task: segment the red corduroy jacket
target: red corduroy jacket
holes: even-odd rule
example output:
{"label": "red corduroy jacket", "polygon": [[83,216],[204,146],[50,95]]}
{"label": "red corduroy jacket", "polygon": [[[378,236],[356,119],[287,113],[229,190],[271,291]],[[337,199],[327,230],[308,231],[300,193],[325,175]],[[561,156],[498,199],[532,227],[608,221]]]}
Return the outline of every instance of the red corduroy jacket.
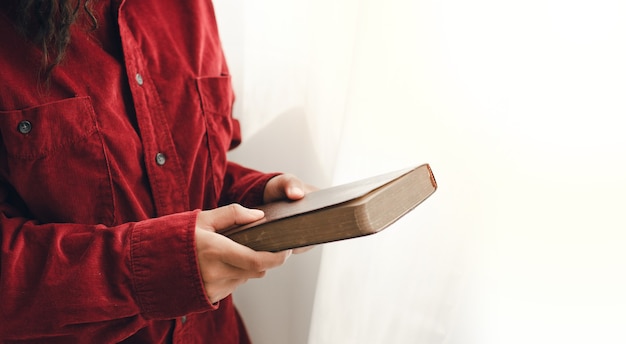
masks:
{"label": "red corduroy jacket", "polygon": [[213,307],[206,297],[197,264],[194,237],[196,210],[236,202],[250,206],[261,203],[264,185],[271,176],[227,162],[226,151],[240,143],[239,123],[230,116],[233,97],[230,78],[218,36],[211,0],[102,0],[94,5],[99,27],[94,31],[87,25],[75,25],[64,61],[53,70],[48,86],[40,75],[42,52],[14,29],[10,0],[0,7],[0,341],[21,340],[50,343],[178,342],[245,343],[249,340],[230,298]]}

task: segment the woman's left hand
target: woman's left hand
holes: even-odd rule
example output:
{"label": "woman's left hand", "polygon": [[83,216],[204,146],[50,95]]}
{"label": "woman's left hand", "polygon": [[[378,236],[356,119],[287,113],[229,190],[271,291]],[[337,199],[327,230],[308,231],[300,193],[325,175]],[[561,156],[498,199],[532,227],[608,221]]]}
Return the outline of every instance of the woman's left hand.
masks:
{"label": "woman's left hand", "polygon": [[289,200],[297,200],[303,198],[305,194],[316,190],[316,188],[306,184],[294,175],[288,174],[282,174],[271,178],[267,183],[264,192],[264,203],[269,203],[275,201],[288,199]]}

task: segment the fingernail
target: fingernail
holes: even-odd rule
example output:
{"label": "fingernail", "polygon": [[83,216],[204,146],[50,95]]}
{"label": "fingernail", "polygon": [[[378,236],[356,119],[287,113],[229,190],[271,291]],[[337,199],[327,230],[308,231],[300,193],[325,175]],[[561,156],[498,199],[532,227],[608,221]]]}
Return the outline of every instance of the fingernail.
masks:
{"label": "fingernail", "polygon": [[290,193],[294,196],[304,196],[304,192],[301,188],[297,187],[291,187],[290,189]]}

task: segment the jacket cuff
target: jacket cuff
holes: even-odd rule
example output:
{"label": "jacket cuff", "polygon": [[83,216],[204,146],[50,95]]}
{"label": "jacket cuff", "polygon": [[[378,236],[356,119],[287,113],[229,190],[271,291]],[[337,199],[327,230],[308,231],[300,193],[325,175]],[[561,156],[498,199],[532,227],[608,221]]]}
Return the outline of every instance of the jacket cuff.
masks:
{"label": "jacket cuff", "polygon": [[215,309],[216,305],[211,305],[205,293],[197,262],[195,239],[195,230],[196,218],[199,210],[195,210],[147,220],[136,223],[131,233],[130,252],[130,260],[132,275],[132,282],[137,302],[144,317],[148,319],[168,319],[191,313]]}
{"label": "jacket cuff", "polygon": [[250,207],[255,207],[264,204],[264,193],[266,186],[270,179],[282,174],[283,173],[271,173],[267,174],[264,174],[259,180],[249,191],[242,200],[241,204]]}

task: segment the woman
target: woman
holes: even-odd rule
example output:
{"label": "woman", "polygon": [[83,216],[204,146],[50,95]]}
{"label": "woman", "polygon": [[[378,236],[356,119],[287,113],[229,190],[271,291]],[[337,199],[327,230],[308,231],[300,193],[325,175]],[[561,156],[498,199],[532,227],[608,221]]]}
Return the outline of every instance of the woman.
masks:
{"label": "woman", "polygon": [[226,152],[239,144],[241,137],[238,122],[230,116],[233,97],[228,70],[220,44],[211,0],[171,0],[151,1],[129,0],[4,0],[0,6],[0,74],[0,223],[1,229],[0,284],[0,339],[9,341],[105,343],[122,342],[183,342],[245,343],[250,342],[229,294],[247,279],[261,277],[267,269],[281,265],[291,252],[255,252],[215,233],[221,229],[259,219],[263,213],[232,204],[238,203],[248,207],[283,198],[300,199],[309,188],[292,175],[260,173],[226,161]]}

